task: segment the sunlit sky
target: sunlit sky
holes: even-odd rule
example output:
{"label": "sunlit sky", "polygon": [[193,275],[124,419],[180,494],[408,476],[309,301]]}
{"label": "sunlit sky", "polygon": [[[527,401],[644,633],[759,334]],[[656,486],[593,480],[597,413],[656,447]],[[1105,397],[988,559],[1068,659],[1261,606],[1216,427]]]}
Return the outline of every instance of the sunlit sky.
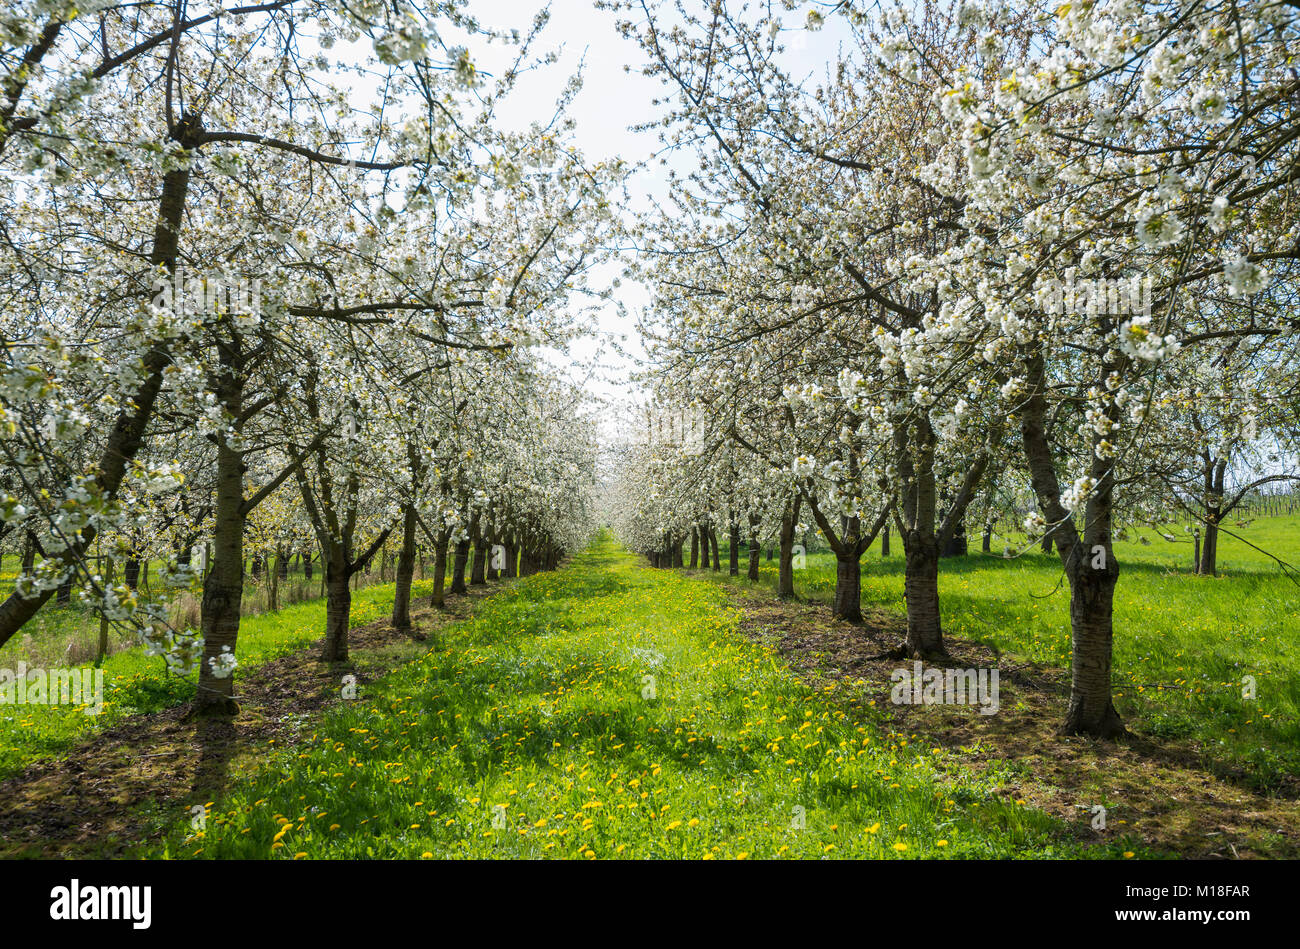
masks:
{"label": "sunlit sky", "polygon": [[[552,0],[550,21],[542,34],[537,51],[556,51],[560,61],[533,73],[510,98],[501,115],[507,124],[520,127],[552,114],[556,98],[569,77],[581,67],[584,83],[569,112],[576,123],[575,140],[590,161],[620,156],[631,164],[646,163],[629,182],[629,212],[646,209],[666,195],[666,168],[658,161],[660,145],[655,132],[635,132],[629,127],[655,117],[662,111],[651,103],[667,91],[657,78],[643,76],[644,54],[637,44],[618,35],[614,13],[596,9],[591,0]],[[586,381],[589,391],[620,406],[634,396],[628,383],[635,359],[643,353],[636,334],[635,318],[650,301],[646,287],[624,280],[616,293],[624,312],[611,302],[600,311],[599,331],[621,340],[628,356],[607,352],[600,362],[607,370]],[[805,9],[785,13],[781,40],[787,51],[783,64],[797,77],[822,77],[844,36],[835,17],[818,33],[804,30]],[[534,0],[496,0],[472,5],[473,12],[485,27],[526,30],[543,4]],[[498,44],[472,48],[477,67],[491,71],[504,67],[514,51]],[[616,261],[592,270],[589,279],[592,287],[606,287],[621,274],[623,264]],[[594,340],[575,346],[572,355],[579,361],[587,361],[600,344]],[[692,163],[688,155],[667,155],[668,164],[684,172]]]}

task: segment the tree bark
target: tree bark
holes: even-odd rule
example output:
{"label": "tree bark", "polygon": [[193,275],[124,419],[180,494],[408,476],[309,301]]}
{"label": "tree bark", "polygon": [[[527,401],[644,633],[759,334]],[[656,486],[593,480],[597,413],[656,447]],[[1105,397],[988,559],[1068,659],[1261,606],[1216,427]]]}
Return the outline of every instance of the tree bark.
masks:
{"label": "tree bark", "polygon": [[778,591],[779,599],[795,599],[795,592],[793,578],[793,553],[795,530],[802,498],[798,496],[787,503],[782,518],[779,536]]}
{"label": "tree bark", "polygon": [[448,555],[449,539],[449,532],[443,531],[438,536],[434,552],[434,560],[433,591],[430,599],[431,605],[436,608],[442,608],[445,604],[445,581]]}
{"label": "tree bark", "polygon": [[275,560],[268,571],[269,582],[268,589],[268,611],[274,612],[278,610],[279,582],[284,559],[283,553],[277,547],[274,554]]}
{"label": "tree bark", "polygon": [[[108,653],[109,643],[109,631],[110,623],[106,615],[101,613],[99,625],[99,631],[95,664],[96,668],[101,666]],[[114,578],[115,567],[112,558],[107,558],[102,573],[103,586],[107,587],[111,585]]]}
{"label": "tree bark", "polygon": [[462,595],[467,593],[466,572],[469,556],[470,543],[468,539],[464,539],[457,542],[455,546],[451,587],[449,592],[454,595]]}
{"label": "tree bark", "polygon": [[[219,438],[217,446],[217,485],[211,569],[205,579],[201,613],[201,632],[205,640],[194,707],[199,713],[237,714],[238,706],[233,697],[234,675],[219,678],[213,674],[212,662],[220,658],[226,646],[232,653],[236,650],[242,603],[243,585],[243,536],[246,517],[243,510],[243,483],[244,465],[242,453],[230,447],[226,440]],[[228,392],[225,400],[228,410],[233,398],[238,405],[238,396]]]}
{"label": "tree bark", "polygon": [[1217,577],[1217,545],[1222,512],[1226,461],[1221,459],[1206,466],[1205,486],[1206,490],[1205,509],[1205,529],[1198,569],[1199,574]]}
{"label": "tree bark", "polygon": [[350,576],[345,557],[340,553],[328,560],[325,567],[327,594],[326,615],[326,632],[322,660],[327,663],[347,661],[349,654],[349,626],[352,591],[349,585]]}
{"label": "tree bark", "polygon": [[939,549],[933,535],[926,537],[915,531],[906,546],[905,590],[907,610],[906,652],[909,658],[939,658],[947,655],[942,636],[939,605],[938,582]]}
{"label": "tree bark", "polygon": [[518,577],[518,549],[512,537],[507,537],[503,543],[505,550],[505,568],[502,576],[507,579]]}
{"label": "tree bark", "polygon": [[1068,572],[1071,585],[1071,691],[1063,731],[1068,734],[1082,734],[1105,738],[1117,737],[1126,731],[1112,702],[1111,675],[1113,639],[1113,596],[1119,573],[1118,563],[1106,543],[1104,569],[1093,569],[1090,556],[1074,556]]}
{"label": "tree bark", "polygon": [[412,624],[410,614],[411,591],[415,570],[416,538],[417,521],[415,508],[411,503],[404,508],[402,545],[399,555],[396,574],[396,584],[391,624],[399,631],[410,631]]}
{"label": "tree bark", "polygon": [[488,552],[481,541],[475,544],[470,577],[470,585],[484,585],[486,581],[486,567],[488,556]]}
{"label": "tree bark", "polygon": [[860,558],[855,549],[836,553],[837,562],[836,581],[832,610],[834,617],[849,622],[858,623],[862,621],[860,602]]}

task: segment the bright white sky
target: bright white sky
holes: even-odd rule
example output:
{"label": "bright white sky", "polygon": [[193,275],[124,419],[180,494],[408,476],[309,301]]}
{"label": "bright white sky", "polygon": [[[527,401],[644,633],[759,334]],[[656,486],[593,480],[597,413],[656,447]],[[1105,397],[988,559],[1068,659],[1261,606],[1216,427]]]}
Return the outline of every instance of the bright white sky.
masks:
{"label": "bright white sky", "polygon": [[[614,28],[615,14],[595,8],[592,0],[551,0],[551,19],[535,52],[555,51],[561,54],[558,63],[531,74],[500,114],[507,124],[521,126],[552,113],[556,96],[581,63],[585,82],[569,113],[576,122],[576,142],[590,161],[620,155],[630,164],[649,162],[659,146],[655,132],[635,133],[629,127],[659,115],[651,101],[667,91],[657,79],[642,76],[643,52],[634,42],[622,38]],[[634,395],[628,382],[633,360],[643,354],[634,325],[637,316],[650,300],[645,287],[624,281],[617,293],[626,315],[611,304],[602,308],[599,330],[620,340],[632,359],[608,353],[602,362],[609,370],[588,382],[588,388],[598,396],[623,404]],[[798,77],[823,77],[844,36],[839,17],[829,18],[821,32],[804,30],[805,12],[816,4],[808,3],[805,8],[784,15],[783,43],[787,50],[784,65]],[[526,30],[543,3],[538,0],[493,0],[472,5],[473,12],[485,27]],[[664,168],[656,160],[634,176],[629,187],[633,209],[642,210],[666,194]],[[508,62],[514,49],[495,44],[471,48],[479,69],[495,72]],[[604,287],[621,274],[622,264],[616,262],[591,272],[591,286]],[[592,341],[575,348],[574,357],[584,361],[594,353],[599,343]],[[668,159],[681,172],[689,166],[689,155]],[[612,434],[614,419],[610,417],[605,428]]]}

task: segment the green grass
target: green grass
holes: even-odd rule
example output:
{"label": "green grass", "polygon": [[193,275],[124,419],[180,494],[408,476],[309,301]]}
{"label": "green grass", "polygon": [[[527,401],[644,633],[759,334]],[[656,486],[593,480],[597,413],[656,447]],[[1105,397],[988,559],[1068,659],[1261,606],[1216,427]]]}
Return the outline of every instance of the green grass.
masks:
{"label": "green grass", "polygon": [[[148,656],[138,647],[111,654],[104,662],[104,699],[101,715],[87,715],[84,705],[0,705],[0,779],[13,775],[35,762],[64,752],[97,728],[106,727],[131,714],[152,712],[189,701],[194,693],[194,680],[167,674],[162,659]],[[237,653],[242,673],[270,660],[302,648],[324,635],[325,609],[323,599],[296,604],[274,612],[242,618]],[[350,623],[353,628],[378,620],[392,610],[394,584],[368,586],[354,593]],[[432,581],[416,581],[412,591],[418,596],[432,594]],[[13,669],[16,665],[15,650],[8,656],[0,652],[0,665]],[[54,611],[56,629],[60,613],[68,613],[63,622],[76,622],[78,612]],[[73,668],[94,668],[91,662]]]}
{"label": "green grass", "polygon": [[[366,687],[359,699],[328,711],[311,734],[217,796],[201,833],[184,812],[142,856],[264,858],[558,857],[575,858],[1064,857],[1084,853],[1064,826],[1039,811],[1005,801],[993,793],[994,776],[974,777],[946,754],[882,730],[876,711],[844,689],[813,692],[767,649],[741,636],[721,590],[706,580],[648,568],[604,537],[561,571],[531,576],[480,604],[473,619],[442,629],[437,648]],[[1085,852],[1097,857],[1142,849],[1124,838]]]}
{"label": "green grass", "polygon": [[[1115,545],[1122,570],[1115,598],[1114,682],[1117,708],[1130,727],[1159,739],[1193,739],[1217,768],[1242,771],[1260,789],[1274,788],[1283,777],[1300,774],[1300,589],[1268,556],[1229,536],[1221,537],[1218,579],[1191,575],[1191,543],[1171,543],[1147,528],[1148,546],[1133,539]],[[941,561],[939,584],[944,632],[1048,665],[1069,669],[1069,593],[1057,558],[1034,552],[1003,560],[1001,543],[994,542],[995,556],[976,554]],[[903,613],[901,545],[895,540],[893,556],[882,559],[878,543],[863,557],[863,602]],[[1291,563],[1300,563],[1300,515],[1256,519],[1245,526],[1229,525],[1236,534]],[[835,584],[834,557],[827,553],[811,553],[794,578],[798,595],[829,603]],[[777,570],[763,559],[760,580],[775,589]],[[1255,677],[1255,700],[1243,700],[1243,676]],[[744,558],[740,580],[729,579],[723,552],[723,582],[744,584]],[[1008,541],[1017,548],[1024,544],[1017,534]],[[1165,529],[1185,541],[1181,530]]]}

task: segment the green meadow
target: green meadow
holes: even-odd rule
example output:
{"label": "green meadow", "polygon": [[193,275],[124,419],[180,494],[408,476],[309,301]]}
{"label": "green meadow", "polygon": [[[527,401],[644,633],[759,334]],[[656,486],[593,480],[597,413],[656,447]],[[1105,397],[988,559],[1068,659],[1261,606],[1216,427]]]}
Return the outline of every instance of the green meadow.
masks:
{"label": "green meadow", "polygon": [[1063,823],[994,794],[995,777],[969,774],[945,752],[888,732],[875,709],[841,689],[815,691],[795,677],[769,649],[740,635],[723,591],[706,579],[651,569],[604,536],[562,569],[522,579],[479,605],[473,618],[443,629],[434,648],[327,713],[296,747],[279,752],[255,775],[235,783],[212,802],[202,830],[179,812],[160,845],[143,847],[141,856],[220,858],[447,857],[686,858],[860,857],[881,858],[1133,856],[1144,851],[1123,836],[1085,850]]}

